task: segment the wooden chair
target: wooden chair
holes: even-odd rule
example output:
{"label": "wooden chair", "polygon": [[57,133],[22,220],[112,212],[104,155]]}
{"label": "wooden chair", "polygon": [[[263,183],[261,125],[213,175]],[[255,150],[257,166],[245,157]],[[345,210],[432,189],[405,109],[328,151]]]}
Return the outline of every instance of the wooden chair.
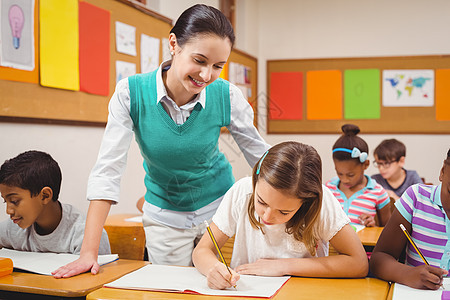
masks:
{"label": "wooden chair", "polygon": [[133,215],[121,214],[123,215],[109,215],[106,221],[104,228],[108,235],[111,248],[111,253],[118,254],[120,259],[144,260],[145,246],[145,233],[141,222],[129,222],[124,219],[135,216]]}
{"label": "wooden chair", "polygon": [[230,238],[229,238],[226,243],[222,246],[221,251],[227,264],[230,265],[231,261],[232,254],[234,245],[234,240],[235,240],[234,236]]}

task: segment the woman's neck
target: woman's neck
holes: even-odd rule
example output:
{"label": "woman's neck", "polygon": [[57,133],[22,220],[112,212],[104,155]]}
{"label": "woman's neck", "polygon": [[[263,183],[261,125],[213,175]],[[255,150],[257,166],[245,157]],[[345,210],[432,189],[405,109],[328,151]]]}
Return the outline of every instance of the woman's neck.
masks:
{"label": "woman's neck", "polygon": [[184,105],[194,99],[196,95],[189,94],[185,89],[181,82],[176,79],[173,68],[171,68],[163,73],[162,71],[162,76],[163,82],[169,97],[180,107]]}

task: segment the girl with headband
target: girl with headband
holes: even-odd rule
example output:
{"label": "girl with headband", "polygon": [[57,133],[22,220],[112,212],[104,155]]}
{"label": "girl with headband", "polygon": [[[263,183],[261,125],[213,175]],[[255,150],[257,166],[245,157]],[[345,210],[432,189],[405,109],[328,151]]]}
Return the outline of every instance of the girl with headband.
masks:
{"label": "girl with headband", "polygon": [[337,176],[325,184],[339,201],[346,214],[348,215],[352,223],[368,226],[384,226],[391,216],[390,201],[388,194],[378,183],[369,176],[364,174],[370,163],[368,159],[368,146],[366,142],[357,135],[360,131],[358,126],[351,124],[347,124],[342,126],[343,135],[333,144],[333,159]]}

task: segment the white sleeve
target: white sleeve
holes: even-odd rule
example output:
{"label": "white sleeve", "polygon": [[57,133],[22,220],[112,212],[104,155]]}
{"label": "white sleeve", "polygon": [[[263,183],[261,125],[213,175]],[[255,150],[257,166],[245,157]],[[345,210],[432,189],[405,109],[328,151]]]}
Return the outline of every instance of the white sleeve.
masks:
{"label": "white sleeve", "polygon": [[251,177],[247,177],[242,179],[237,182],[228,190],[224,196],[222,201],[212,219],[212,220],[221,231],[229,237],[233,237],[236,232],[237,225],[239,218],[243,217],[242,213],[246,213],[246,208],[244,207],[247,202],[247,198],[249,194],[249,187],[251,192]]}
{"label": "white sleeve", "polygon": [[101,199],[119,201],[120,187],[121,177],[126,167],[127,155],[133,135],[133,123],[130,114],[130,95],[128,83],[128,79],[126,78],[118,82],[115,91],[109,103],[109,111],[108,120],[103,137],[96,164],[90,173],[87,190],[87,199],[92,200]]}
{"label": "white sleeve", "polygon": [[343,210],[339,202],[332,193],[326,186],[322,185],[323,192],[322,209],[321,207],[319,226],[319,232],[320,236],[323,241],[327,242],[347,224],[351,222],[348,217]]}
{"label": "white sleeve", "polygon": [[226,127],[230,132],[250,166],[253,167],[266,150],[270,149],[270,145],[266,143],[260,135],[253,123],[254,119],[254,113],[252,108],[248,102],[244,97],[240,89],[230,83],[230,103],[231,107],[230,120],[230,125]]}

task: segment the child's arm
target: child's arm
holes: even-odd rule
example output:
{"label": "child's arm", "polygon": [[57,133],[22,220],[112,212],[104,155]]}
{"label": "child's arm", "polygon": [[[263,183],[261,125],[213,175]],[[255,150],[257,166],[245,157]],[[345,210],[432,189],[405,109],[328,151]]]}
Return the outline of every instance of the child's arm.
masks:
{"label": "child's arm", "polygon": [[[229,272],[224,264],[218,260],[215,247],[207,231],[205,233],[195,248],[192,256],[194,265],[197,269],[200,272],[207,277],[208,287],[215,289],[223,289],[234,286],[239,279],[240,275],[230,268],[232,275]],[[220,249],[225,244],[229,237],[219,230],[217,226],[212,221],[210,228],[214,236]]]}
{"label": "child's arm", "polygon": [[378,220],[378,226],[385,226],[389,220],[391,216],[391,204],[389,203],[379,210],[377,210]]}
{"label": "child's arm", "polygon": [[396,208],[390,219],[379,238],[371,257],[370,262],[371,271],[378,277],[384,280],[397,282],[411,287],[425,289],[438,289],[442,283],[442,277],[447,274],[447,270],[425,265],[414,267],[398,262],[398,259],[407,245],[407,239],[398,224],[403,224],[410,233],[411,231],[411,225],[400,213]]}
{"label": "child's arm", "polygon": [[79,259],[60,268],[52,272],[53,276],[56,278],[67,278],[90,270],[92,274],[97,274],[99,270],[99,266],[97,262],[98,255],[98,251],[103,230],[103,227],[110,209],[111,201],[107,200],[92,200],[89,205],[83,242]]}
{"label": "child's arm", "polygon": [[313,258],[297,258],[275,259],[261,259],[251,264],[241,265],[235,270],[241,274],[248,274],[268,276],[277,276],[288,275],[308,277],[363,277],[367,275],[368,271],[368,263],[366,254],[358,237],[353,229],[347,224],[329,241],[339,254],[333,256]]}

